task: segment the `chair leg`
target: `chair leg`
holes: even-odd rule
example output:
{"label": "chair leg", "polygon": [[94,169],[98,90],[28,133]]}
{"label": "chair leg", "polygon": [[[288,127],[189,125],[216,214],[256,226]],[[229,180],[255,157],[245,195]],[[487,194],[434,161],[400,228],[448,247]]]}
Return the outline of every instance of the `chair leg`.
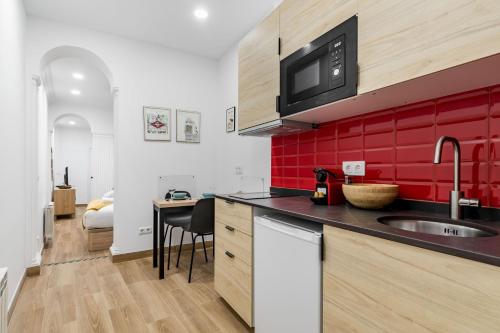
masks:
{"label": "chair leg", "polygon": [[[167,224],[167,227],[164,234],[164,242],[165,242],[166,241],[169,229],[171,226]],[[164,247],[165,243],[163,245]]]}
{"label": "chair leg", "polygon": [[189,275],[188,279],[188,283],[192,282],[191,281],[192,271],[193,262],[195,253],[195,242],[198,235],[197,235],[193,237],[193,234],[191,234],[192,240],[192,253],[190,265]]}
{"label": "chair leg", "polygon": [[204,235],[201,235],[203,244],[205,258],[207,263],[208,263],[208,258],[205,244]]}
{"label": "chair leg", "polygon": [[181,251],[183,242],[184,232],[185,232],[183,229],[181,236],[181,238],[179,246],[178,256],[176,266],[177,267],[179,266],[179,262],[181,254]]}
{"label": "chair leg", "polygon": [[170,266],[170,259],[171,251],[172,239],[172,235],[174,227],[172,226],[170,229],[169,243],[168,252],[167,266],[167,270],[169,270]]}

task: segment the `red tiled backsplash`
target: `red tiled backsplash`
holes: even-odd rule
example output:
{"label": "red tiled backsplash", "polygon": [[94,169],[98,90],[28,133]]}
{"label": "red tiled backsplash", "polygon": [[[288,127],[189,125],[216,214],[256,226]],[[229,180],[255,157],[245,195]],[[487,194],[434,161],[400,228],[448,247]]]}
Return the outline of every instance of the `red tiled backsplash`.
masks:
{"label": "red tiled backsplash", "polygon": [[355,179],[356,182],[377,183],[395,183],[400,185],[400,198],[444,202],[448,201],[448,192],[452,189],[453,173],[453,154],[451,145],[447,143],[444,147],[442,164],[438,165],[432,163],[435,142],[442,135],[454,136],[460,140],[462,154],[461,173],[462,187],[467,196],[480,198],[483,206],[500,207],[500,86],[483,89],[354,117],[323,124],[318,129],[299,134],[277,137],[273,137],[271,158],[272,178],[272,186],[288,188],[313,190],[316,185],[312,168],[317,167],[324,167],[336,173],[342,178],[342,161],[366,160],[366,176]]}

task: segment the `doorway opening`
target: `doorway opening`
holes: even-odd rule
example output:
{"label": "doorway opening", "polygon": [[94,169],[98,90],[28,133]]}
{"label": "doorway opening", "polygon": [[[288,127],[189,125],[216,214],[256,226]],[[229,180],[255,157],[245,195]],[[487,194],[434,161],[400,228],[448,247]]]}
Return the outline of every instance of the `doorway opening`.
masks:
{"label": "doorway opening", "polygon": [[107,256],[113,240],[114,172],[114,150],[113,97],[109,72],[100,59],[92,53],[80,48],[65,46],[49,51],[43,59],[41,66],[41,78],[46,97],[46,111],[48,135],[46,148],[48,168],[48,192],[52,202],[53,222],[52,228],[44,228],[52,231],[51,240],[43,254],[43,266]]}

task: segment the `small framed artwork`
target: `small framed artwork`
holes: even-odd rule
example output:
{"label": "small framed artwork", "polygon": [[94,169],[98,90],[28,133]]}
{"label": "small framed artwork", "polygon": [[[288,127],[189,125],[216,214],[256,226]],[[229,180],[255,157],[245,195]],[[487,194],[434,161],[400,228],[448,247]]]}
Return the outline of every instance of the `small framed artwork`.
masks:
{"label": "small framed artwork", "polygon": [[144,140],[149,141],[171,141],[171,109],[167,108],[156,107],[150,106],[143,106],[144,132]]}
{"label": "small framed artwork", "polygon": [[201,116],[201,112],[192,111],[188,111],[177,109],[176,114],[176,138],[177,142],[196,143],[200,143]]}
{"label": "small framed artwork", "polygon": [[232,107],[226,110],[226,131],[227,133],[234,132],[235,130],[236,112],[236,108],[234,107]]}

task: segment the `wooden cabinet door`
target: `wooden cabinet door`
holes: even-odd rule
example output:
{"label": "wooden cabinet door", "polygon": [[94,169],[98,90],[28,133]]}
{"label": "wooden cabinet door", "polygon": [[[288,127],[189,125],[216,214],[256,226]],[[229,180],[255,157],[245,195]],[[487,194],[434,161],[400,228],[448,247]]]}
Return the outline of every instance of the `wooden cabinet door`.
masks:
{"label": "wooden cabinet door", "polygon": [[239,47],[238,101],[239,106],[238,123],[238,129],[244,129],[267,122],[279,119],[279,113],[277,113],[276,98],[279,94],[279,14],[277,9],[267,17],[242,40]]}
{"label": "wooden cabinet door", "polygon": [[360,75],[358,93],[364,93],[458,65],[495,54],[500,52],[500,1],[496,0],[404,0],[358,0],[359,48],[358,60],[360,68]]}
{"label": "wooden cabinet door", "polygon": [[280,27],[281,49],[281,59],[285,58],[291,54],[343,22],[357,13],[357,0],[285,0],[280,7]]}
{"label": "wooden cabinet door", "polygon": [[75,214],[76,189],[54,189],[54,215],[58,216],[59,215],[66,215]]}
{"label": "wooden cabinet door", "polygon": [[325,258],[323,269],[323,332],[427,332],[452,332],[456,333],[475,332],[498,332],[500,325],[500,317],[498,313],[500,306],[500,268],[498,267],[440,253],[341,229],[324,226]]}

